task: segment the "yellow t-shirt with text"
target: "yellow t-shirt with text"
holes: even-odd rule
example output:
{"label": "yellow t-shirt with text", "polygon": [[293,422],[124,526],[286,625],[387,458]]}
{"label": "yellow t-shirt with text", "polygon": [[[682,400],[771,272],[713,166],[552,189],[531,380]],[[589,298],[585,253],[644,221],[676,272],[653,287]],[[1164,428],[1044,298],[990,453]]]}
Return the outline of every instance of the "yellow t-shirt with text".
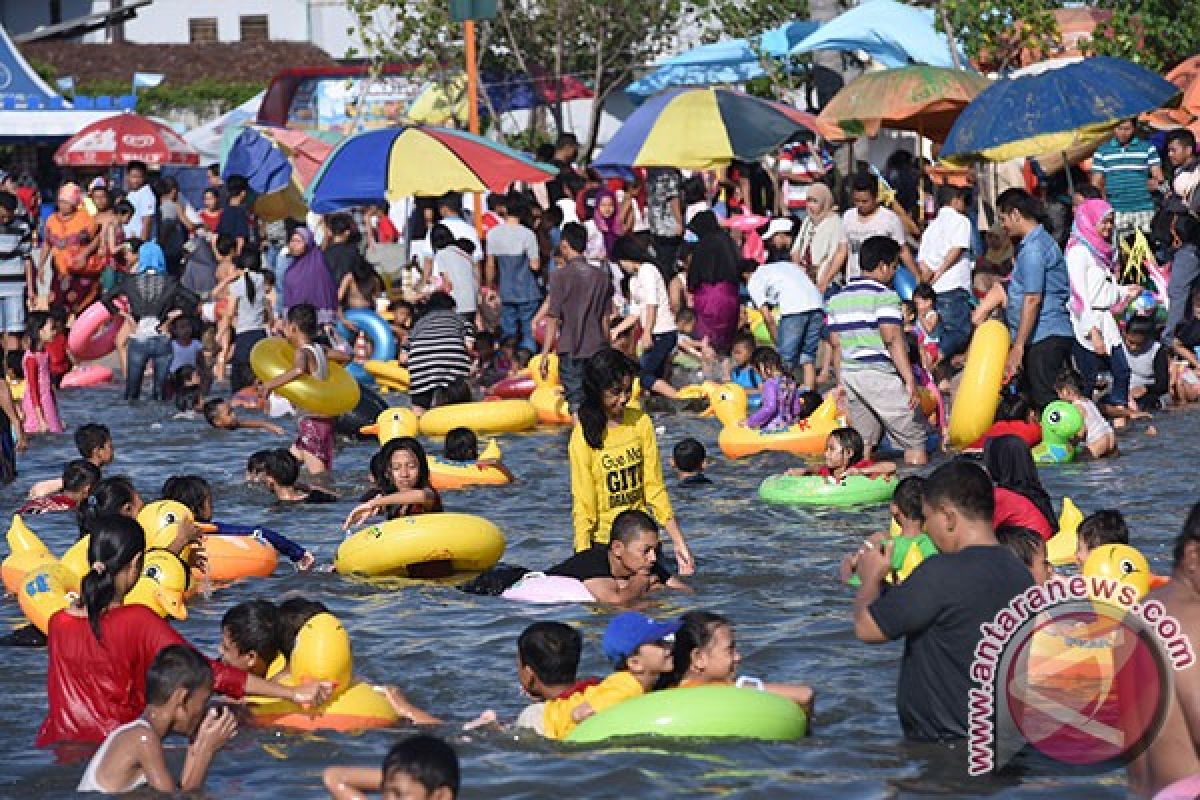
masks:
{"label": "yellow t-shirt with text", "polygon": [[645,694],[642,685],[627,671],[619,671],[613,673],[599,683],[564,699],[546,701],[544,712],[544,736],[554,739],[563,739],[578,725],[572,718],[572,712],[584,703],[589,704],[593,711],[597,713],[614,706],[624,701]]}

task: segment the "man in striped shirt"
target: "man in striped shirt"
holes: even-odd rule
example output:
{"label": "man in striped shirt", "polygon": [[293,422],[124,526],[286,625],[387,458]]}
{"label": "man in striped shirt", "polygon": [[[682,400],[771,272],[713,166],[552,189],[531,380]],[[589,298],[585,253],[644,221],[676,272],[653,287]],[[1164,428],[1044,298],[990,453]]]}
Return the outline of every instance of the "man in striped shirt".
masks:
{"label": "man in striped shirt", "polygon": [[27,303],[31,306],[36,298],[37,283],[31,258],[32,232],[29,223],[18,216],[19,200],[14,194],[0,190],[0,328],[6,336],[5,347],[10,350],[20,350],[20,337],[25,329],[25,314]]}
{"label": "man in striped shirt", "polygon": [[1155,208],[1151,193],[1157,190],[1163,179],[1160,154],[1153,145],[1137,137],[1134,119],[1126,119],[1114,127],[1114,136],[1098,148],[1093,157],[1092,181],[1095,186],[1103,191],[1114,210],[1114,234],[1117,242],[1137,229],[1149,231]]}
{"label": "man in striped shirt", "polygon": [[899,297],[890,287],[900,259],[900,245],[887,236],[874,236],[864,240],[859,253],[861,275],[852,279],[827,302],[828,323],[839,385],[844,389],[850,424],[859,432],[868,448],[867,459],[886,431],[894,445],[904,450],[905,463],[915,465],[926,464],[926,425],[920,414],[916,383],[909,360]]}

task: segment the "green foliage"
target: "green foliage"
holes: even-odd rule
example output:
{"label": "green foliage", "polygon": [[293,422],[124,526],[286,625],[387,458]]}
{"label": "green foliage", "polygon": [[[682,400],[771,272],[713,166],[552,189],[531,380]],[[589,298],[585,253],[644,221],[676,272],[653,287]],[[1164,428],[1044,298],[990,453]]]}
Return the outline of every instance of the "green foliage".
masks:
{"label": "green foliage", "polygon": [[[1058,39],[1057,24],[1051,12],[1062,4],[1056,0],[1013,0],[1003,3],[990,2],[986,0],[942,0],[939,4],[944,11],[951,30],[970,58],[986,71],[1001,70],[1019,65],[1023,51],[1033,54],[1035,60],[1042,60],[1051,54]],[[945,30],[941,14],[936,16],[938,29]]]}
{"label": "green foliage", "polygon": [[38,75],[45,82],[52,85],[58,76],[57,70],[52,64],[32,59],[27,59],[29,65]]}
{"label": "green foliage", "polygon": [[1098,27],[1087,48],[1089,54],[1118,56],[1161,72],[1200,50],[1200,28],[1191,23],[1200,13],[1200,0],[1101,0],[1094,5],[1113,11],[1112,18]]}
{"label": "green foliage", "polygon": [[[259,83],[218,81],[210,79],[204,79],[187,85],[177,86],[166,83],[154,88],[138,89],[137,112],[144,114],[159,114],[175,109],[190,109],[202,114],[211,113],[214,108],[227,111],[246,101],[263,89]],[[76,95],[128,95],[132,90],[129,82],[111,80],[93,81],[83,80],[76,88]]]}

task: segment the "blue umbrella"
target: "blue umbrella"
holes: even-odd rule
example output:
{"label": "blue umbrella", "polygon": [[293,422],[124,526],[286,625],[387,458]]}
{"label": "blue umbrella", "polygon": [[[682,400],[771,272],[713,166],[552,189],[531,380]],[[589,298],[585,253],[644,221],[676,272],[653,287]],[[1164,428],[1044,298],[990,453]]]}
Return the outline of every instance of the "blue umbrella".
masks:
{"label": "blue umbrella", "polygon": [[1034,75],[997,81],[978,95],[960,114],[949,133],[941,153],[942,159],[960,161],[974,160],[1004,161],[1016,158],[1063,152],[1079,144],[1104,136],[1107,128],[1116,122],[1163,106],[1181,92],[1179,88],[1146,68],[1118,58],[1096,57]]}
{"label": "blue umbrella", "polygon": [[699,86],[741,84],[766,75],[755,47],[764,55],[775,58],[787,58],[794,45],[819,27],[820,23],[812,21],[794,21],[760,34],[753,43],[746,39],[731,39],[700,46],[661,61],[655,71],[633,83],[625,90],[628,94],[647,97],[667,88],[678,86]]}
{"label": "blue umbrella", "polygon": [[954,60],[944,34],[935,29],[933,10],[916,8],[893,0],[871,0],[853,8],[827,23],[793,47],[791,53],[803,53],[820,50],[864,51],[886,67],[901,67],[913,62],[946,67],[955,67]]}
{"label": "blue umbrella", "polygon": [[290,184],[292,173],[292,166],[285,154],[258,131],[252,128],[243,128],[237,136],[225,157],[221,176],[242,175],[246,178],[251,190],[260,195],[282,190]]}

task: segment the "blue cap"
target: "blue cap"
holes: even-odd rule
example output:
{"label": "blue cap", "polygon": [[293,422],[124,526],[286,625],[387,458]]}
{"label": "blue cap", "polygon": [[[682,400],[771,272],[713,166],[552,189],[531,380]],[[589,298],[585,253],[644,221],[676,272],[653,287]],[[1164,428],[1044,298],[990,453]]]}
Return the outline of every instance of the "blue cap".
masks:
{"label": "blue cap", "polygon": [[630,611],[620,614],[611,620],[603,636],[602,647],[604,654],[612,663],[617,664],[632,655],[643,645],[662,641],[676,633],[681,627],[682,621],[678,619],[665,622],[658,622],[639,612]]}

